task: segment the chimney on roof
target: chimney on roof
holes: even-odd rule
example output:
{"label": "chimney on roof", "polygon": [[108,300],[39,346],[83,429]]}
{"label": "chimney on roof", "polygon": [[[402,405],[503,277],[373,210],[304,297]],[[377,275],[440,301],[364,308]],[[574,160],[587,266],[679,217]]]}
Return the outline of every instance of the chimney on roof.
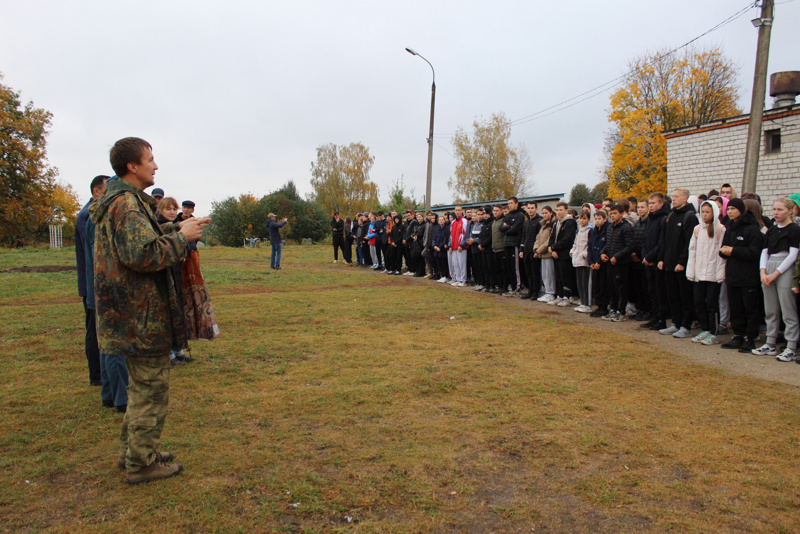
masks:
{"label": "chimney on roof", "polygon": [[787,106],[791,106],[795,104],[795,98],[800,92],[800,71],[774,72],[770,77],[770,94],[774,99],[773,109]]}

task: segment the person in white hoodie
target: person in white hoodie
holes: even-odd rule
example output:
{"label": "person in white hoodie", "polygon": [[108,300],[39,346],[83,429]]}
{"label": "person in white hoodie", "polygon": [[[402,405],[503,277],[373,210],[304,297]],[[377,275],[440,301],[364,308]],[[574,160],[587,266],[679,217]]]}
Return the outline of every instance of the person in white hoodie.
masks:
{"label": "person in white hoodie", "polygon": [[579,225],[570,255],[572,259],[572,263],[576,270],[577,288],[580,299],[580,305],[574,308],[575,311],[582,313],[590,313],[592,310],[589,290],[590,270],[588,259],[588,254],[589,232],[591,228],[589,224],[591,216],[590,211],[585,209],[580,212],[578,219]]}
{"label": "person in white hoodie", "polygon": [[719,254],[726,229],[719,221],[719,206],[714,201],[704,201],[700,206],[700,223],[695,227],[690,241],[688,261],[686,267],[686,275],[688,280],[694,283],[695,315],[701,325],[701,332],[693,338],[692,342],[710,345],[719,343],[718,333],[719,329],[719,299],[721,286],[725,279],[726,260]]}

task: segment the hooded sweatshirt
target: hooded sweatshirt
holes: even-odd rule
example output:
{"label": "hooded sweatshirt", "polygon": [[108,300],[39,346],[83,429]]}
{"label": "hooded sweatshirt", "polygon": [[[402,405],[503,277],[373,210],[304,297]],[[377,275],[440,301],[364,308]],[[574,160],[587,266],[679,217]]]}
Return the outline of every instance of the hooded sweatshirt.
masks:
{"label": "hooded sweatshirt", "polygon": [[593,229],[588,224],[584,227],[579,225],[572,249],[570,251],[570,255],[572,259],[572,265],[575,267],[589,267],[588,258],[589,232]]}
{"label": "hooded sweatshirt", "polygon": [[183,260],[187,256],[188,242],[177,224],[159,225],[154,212],[156,203],[154,199],[125,180],[114,179],[107,181],[107,191],[90,207],[90,216],[96,227],[94,251],[95,276],[94,281],[97,318],[97,327],[100,349],[103,353],[142,357],[155,357],[167,355],[171,348],[184,346],[186,336],[183,309],[177,294],[171,266]]}
{"label": "hooded sweatshirt", "polygon": [[685,266],[688,260],[688,249],[694,227],[698,224],[695,207],[692,203],[688,202],[680,208],[674,208],[662,225],[661,245],[659,260],[664,262],[663,271],[672,273],[677,265]]}
{"label": "hooded sweatshirt", "polygon": [[754,214],[750,211],[745,211],[737,220],[728,222],[721,246],[729,246],[733,247],[731,256],[726,256],[726,271],[725,278],[727,286],[744,287],[760,287],[759,261],[764,242],[764,238]]}
{"label": "hooded sweatshirt", "polygon": [[711,207],[713,212],[713,217],[710,225],[713,225],[713,237],[709,237],[708,232],[709,224],[702,221],[702,214],[699,224],[694,228],[692,237],[690,241],[688,261],[686,265],[686,275],[688,280],[695,282],[709,282],[722,283],[725,279],[725,269],[726,259],[718,253],[722,245],[726,229],[719,221],[719,207],[715,201],[704,201],[701,205],[701,213],[703,206],[707,205]]}

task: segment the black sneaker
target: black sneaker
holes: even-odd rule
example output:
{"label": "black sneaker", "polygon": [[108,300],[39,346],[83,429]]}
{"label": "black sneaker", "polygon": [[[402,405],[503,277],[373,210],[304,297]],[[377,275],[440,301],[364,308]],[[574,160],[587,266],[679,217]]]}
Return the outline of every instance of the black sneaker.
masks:
{"label": "black sneaker", "polygon": [[[741,349],[745,341],[744,336],[735,336],[726,343],[722,344],[720,348],[727,349],[737,349],[735,350]],[[747,352],[753,348],[752,346]]]}
{"label": "black sneaker", "polygon": [[649,330],[656,331],[668,328],[665,321],[661,321],[659,320],[651,326],[650,325]]}
{"label": "black sneaker", "polygon": [[751,353],[755,348],[755,342],[747,338],[743,338],[743,341],[738,351],[742,353]]}
{"label": "black sneaker", "polygon": [[590,317],[602,317],[608,314],[608,309],[598,308],[598,309],[590,313]]}
{"label": "black sneaker", "polygon": [[639,327],[642,328],[648,329],[658,322],[658,321],[656,318],[645,323],[640,324]]}

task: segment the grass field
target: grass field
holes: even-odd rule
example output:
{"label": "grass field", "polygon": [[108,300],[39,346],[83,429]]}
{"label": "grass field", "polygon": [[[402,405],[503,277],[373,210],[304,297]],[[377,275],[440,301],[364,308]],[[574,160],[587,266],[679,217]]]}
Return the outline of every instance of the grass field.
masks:
{"label": "grass field", "polygon": [[195,362],[172,371],[171,403],[162,448],[173,452],[186,470],[177,478],[130,488],[115,466],[120,415],[100,407],[99,388],[89,388],[83,348],[83,310],[77,294],[72,250],[0,250],[0,530],[11,532],[285,532],[420,533],[591,532],[797,532],[800,528],[800,471],[796,466],[800,399],[796,388],[713,370],[635,339],[559,321],[540,307],[508,306],[507,299],[330,263],[328,247],[285,247],[282,271],[270,271],[267,249],[201,249],[201,261],[223,336],[210,343],[193,343]]}

